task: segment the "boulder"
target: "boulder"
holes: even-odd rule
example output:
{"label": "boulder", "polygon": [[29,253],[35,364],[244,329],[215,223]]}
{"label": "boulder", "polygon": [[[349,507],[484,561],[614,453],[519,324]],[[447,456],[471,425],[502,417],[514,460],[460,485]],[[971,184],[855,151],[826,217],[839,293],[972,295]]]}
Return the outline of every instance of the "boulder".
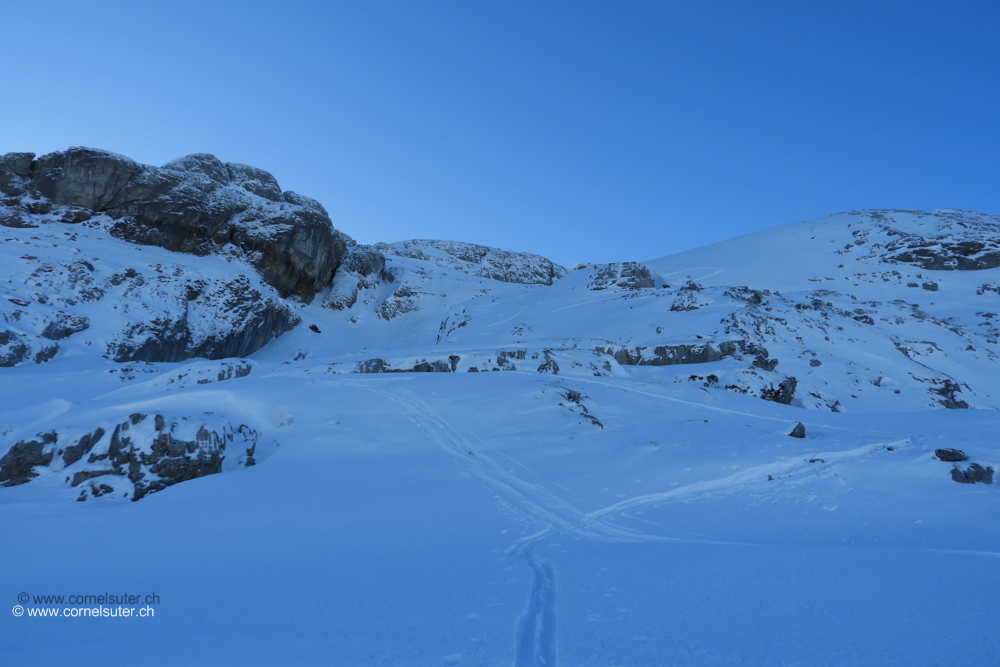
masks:
{"label": "boulder", "polygon": [[956,465],[951,471],[952,479],[957,482],[969,484],[976,483],[992,484],[993,480],[994,469],[990,467],[983,468],[980,464],[972,463],[964,472]]}
{"label": "boulder", "polygon": [[797,438],[806,438],[806,431],[804,425],[800,422],[798,422],[789,434],[790,437]]}
{"label": "boulder", "polygon": [[935,449],[935,455],[939,460],[947,462],[959,462],[967,460],[967,456],[961,450],[953,449]]}

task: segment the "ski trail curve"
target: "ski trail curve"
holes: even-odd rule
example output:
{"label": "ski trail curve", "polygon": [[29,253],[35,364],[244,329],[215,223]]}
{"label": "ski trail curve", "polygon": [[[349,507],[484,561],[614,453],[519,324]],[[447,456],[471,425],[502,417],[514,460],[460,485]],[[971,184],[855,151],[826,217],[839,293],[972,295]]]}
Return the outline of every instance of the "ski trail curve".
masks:
{"label": "ski trail curve", "polygon": [[[794,425],[797,421],[787,418],[773,417],[719,407],[651,392],[611,382],[590,379],[583,377],[573,376],[571,381],[593,384],[607,388],[617,389],[693,407],[697,407],[716,412],[741,416],[766,421],[771,421]],[[847,430],[843,428],[828,426],[824,428],[835,430]]]}
{"label": "ski trail curve", "polygon": [[[787,476],[802,477],[815,474],[817,470],[828,469],[833,463],[874,453],[887,447],[901,448],[911,442],[907,439],[869,445],[850,450],[814,454],[810,453],[808,459],[798,458],[778,461],[748,468],[722,478],[693,483],[670,491],[643,495],[621,501],[588,514],[588,518],[598,519],[642,506],[670,501],[682,497],[714,495],[734,492],[752,485],[758,484],[769,475],[774,477]],[[815,462],[821,462],[818,467]]]}

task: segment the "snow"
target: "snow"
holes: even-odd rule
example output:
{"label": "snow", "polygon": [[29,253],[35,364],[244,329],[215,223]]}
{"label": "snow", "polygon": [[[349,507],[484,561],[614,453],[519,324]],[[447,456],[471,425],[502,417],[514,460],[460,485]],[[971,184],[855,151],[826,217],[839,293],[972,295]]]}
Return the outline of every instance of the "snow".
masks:
{"label": "snow", "polygon": [[[955,483],[934,449],[959,448],[974,462],[1000,469],[996,334],[987,312],[1000,312],[1000,296],[980,286],[1000,283],[1000,269],[941,271],[887,262],[885,219],[857,213],[772,230],[645,263],[657,287],[590,287],[603,265],[583,265],[549,286],[492,280],[442,257],[387,256],[386,279],[365,283],[352,307],[291,304],[303,323],[244,359],[122,364],[102,357],[110,300],[90,303],[92,328],[68,337],[53,360],[0,369],[0,449],[52,429],[69,445],[81,434],[146,412],[253,428],[268,445],[256,464],[186,481],[134,501],[115,493],[75,503],[81,489],[65,483],[70,467],[36,467],[38,478],[0,491],[0,522],[9,541],[0,557],[9,607],[20,594],[157,593],[154,619],[2,618],[0,641],[9,664],[117,664],[572,665],[989,665],[1000,648],[1000,604],[991,590],[1000,554],[998,486]],[[101,272],[173,264],[222,280],[247,268],[218,257],[189,257],[92,236],[56,246],[62,222],[35,229],[2,231],[45,261],[79,255],[102,258]],[[733,340],[755,345],[706,364],[625,365],[596,347],[651,351],[657,346],[722,344]],[[907,233],[968,235],[982,216],[947,212],[947,217],[894,214]],[[795,399],[789,406],[726,387],[751,374],[762,383],[796,377]],[[357,373],[359,363],[378,358],[395,371],[458,356],[455,372]],[[940,389],[946,379],[971,409],[946,409]],[[4,268],[4,289],[21,290],[26,270]],[[5,267],[26,251],[1,242]],[[762,347],[775,369],[752,366]],[[938,283],[937,292],[905,286],[914,280]],[[836,254],[855,239],[865,229],[867,243]],[[787,436],[800,421],[807,437]]]}

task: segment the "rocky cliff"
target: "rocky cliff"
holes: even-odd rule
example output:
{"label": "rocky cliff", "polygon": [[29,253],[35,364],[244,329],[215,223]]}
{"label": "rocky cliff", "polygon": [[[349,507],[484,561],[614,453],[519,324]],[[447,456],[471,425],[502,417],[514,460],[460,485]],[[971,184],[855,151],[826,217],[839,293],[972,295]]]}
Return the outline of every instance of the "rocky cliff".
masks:
{"label": "rocky cliff", "polygon": [[109,232],[120,239],[196,255],[237,253],[258,270],[265,281],[276,288],[282,296],[296,295],[307,301],[329,284],[351,239],[333,228],[327,212],[318,202],[290,191],[282,191],[273,175],[255,167],[223,162],[209,154],[190,155],[159,167],[139,164],[124,156],[87,148],[75,148],[35,158],[31,153],[10,153],[0,158],[0,226],[31,227],[50,219],[79,224],[100,216],[110,219]]}

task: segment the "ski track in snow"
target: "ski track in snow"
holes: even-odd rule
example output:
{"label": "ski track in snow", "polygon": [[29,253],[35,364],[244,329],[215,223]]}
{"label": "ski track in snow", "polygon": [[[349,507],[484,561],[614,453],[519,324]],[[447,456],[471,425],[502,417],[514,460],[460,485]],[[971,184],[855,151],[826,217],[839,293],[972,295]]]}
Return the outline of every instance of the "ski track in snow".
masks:
{"label": "ski track in snow", "polygon": [[551,562],[536,557],[533,546],[527,549],[525,553],[527,561],[533,572],[533,582],[528,606],[518,623],[516,643],[515,667],[556,667],[556,587],[554,567]]}
{"label": "ski track in snow", "polygon": [[399,406],[415,424],[422,428],[441,449],[456,458],[470,474],[527,515],[561,532],[573,533],[592,540],[618,542],[635,542],[653,539],[674,541],[675,538],[660,538],[590,520],[586,514],[539,486],[525,481],[506,470],[480,451],[476,455],[473,445],[444,419],[439,416],[417,395],[405,389],[396,387],[391,390],[373,384],[366,385],[368,389]]}
{"label": "ski track in snow", "polygon": [[756,419],[786,423],[794,426],[796,421],[783,418],[766,416],[735,410],[723,408],[654,393],[610,382],[593,380],[586,378],[573,376],[572,381],[578,381],[597,385],[608,388],[614,388],[694,407],[697,407],[722,413],[742,416]]}
{"label": "ski track in snow", "polygon": [[827,471],[834,463],[874,453],[888,447],[901,448],[911,443],[909,439],[894,441],[863,446],[852,450],[809,454],[809,458],[798,458],[774,462],[748,468],[723,478],[693,483],[670,491],[639,496],[624,500],[589,514],[589,518],[598,519],[641,506],[694,497],[702,497],[735,492],[753,485],[758,485],[769,476],[774,478],[785,477],[801,478]]}

